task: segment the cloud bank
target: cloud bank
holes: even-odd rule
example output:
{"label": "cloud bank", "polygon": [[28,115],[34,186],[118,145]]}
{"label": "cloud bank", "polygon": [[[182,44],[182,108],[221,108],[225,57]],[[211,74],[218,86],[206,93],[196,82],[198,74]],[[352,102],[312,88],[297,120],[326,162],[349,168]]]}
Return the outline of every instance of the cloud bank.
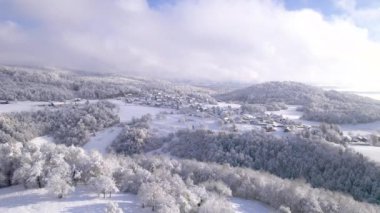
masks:
{"label": "cloud bank", "polygon": [[144,0],[0,0],[0,37],[0,62],[11,64],[27,64],[66,67],[78,69],[145,75],[153,77],[202,80],[231,81],[245,81],[291,80],[327,84],[371,85],[376,86],[380,80],[380,45],[370,27],[380,22],[375,22],[379,13],[374,9],[364,11],[356,8],[355,1],[345,0],[339,1],[337,6],[346,12],[343,15],[328,17],[310,9],[288,11],[280,0],[183,0],[157,6],[153,8]]}

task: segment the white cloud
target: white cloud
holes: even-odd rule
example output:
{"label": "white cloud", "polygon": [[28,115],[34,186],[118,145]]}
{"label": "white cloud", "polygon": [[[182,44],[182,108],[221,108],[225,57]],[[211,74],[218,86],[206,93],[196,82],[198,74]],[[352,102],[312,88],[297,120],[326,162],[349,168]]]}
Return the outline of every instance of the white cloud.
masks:
{"label": "white cloud", "polygon": [[0,40],[1,42],[10,44],[20,42],[24,40],[25,39],[22,32],[18,25],[14,22],[10,21],[0,21]]}
{"label": "white cloud", "polygon": [[338,0],[334,1],[334,2],[338,8],[339,8],[345,11],[351,11],[355,10],[356,6],[356,0]]}
{"label": "white cloud", "polygon": [[[172,5],[167,5],[157,9],[151,9],[145,0],[41,0],[37,2],[32,0],[8,0],[13,7],[9,9],[18,17],[33,21],[35,26],[31,27],[27,24],[19,23],[16,30],[1,30],[7,28],[0,24],[0,47],[11,48],[10,54],[0,53],[0,62],[29,63],[60,66],[101,71],[122,72],[168,78],[185,78],[246,81],[291,80],[313,82],[348,84],[356,83],[370,85],[380,81],[380,63],[376,58],[380,53],[380,44],[368,38],[368,30],[356,26],[354,21],[346,17],[337,17],[328,21],[320,14],[311,10],[287,11],[281,4],[267,0],[254,1],[248,0],[184,0]],[[18,41],[10,47],[9,42],[1,38],[13,31],[27,39]],[[345,8],[356,8],[346,3]]]}

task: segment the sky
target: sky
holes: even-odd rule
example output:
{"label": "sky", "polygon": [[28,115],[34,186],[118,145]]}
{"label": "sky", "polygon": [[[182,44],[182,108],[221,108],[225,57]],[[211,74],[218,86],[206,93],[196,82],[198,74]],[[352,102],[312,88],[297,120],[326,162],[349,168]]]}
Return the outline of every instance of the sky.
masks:
{"label": "sky", "polygon": [[351,86],[368,90],[380,88],[380,1],[374,0],[37,0],[0,0],[0,64],[33,65],[91,71],[120,73],[166,79],[214,81],[255,82],[291,80],[324,85]]}

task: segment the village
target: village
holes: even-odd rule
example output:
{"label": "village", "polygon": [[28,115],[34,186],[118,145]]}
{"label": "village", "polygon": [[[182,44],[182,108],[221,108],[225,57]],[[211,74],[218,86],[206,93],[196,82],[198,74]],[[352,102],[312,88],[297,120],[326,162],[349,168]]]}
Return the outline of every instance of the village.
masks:
{"label": "village", "polygon": [[[277,103],[261,105],[257,105],[254,110],[247,110],[245,105],[233,104],[204,99],[203,97],[191,96],[184,96],[179,93],[167,93],[160,90],[152,90],[146,91],[142,94],[140,93],[136,94],[130,93],[124,95],[124,97],[117,97],[116,100],[122,101],[128,104],[132,104],[159,108],[163,108],[177,110],[177,112],[191,117],[204,119],[205,118],[216,119],[224,126],[231,126],[230,131],[238,131],[236,125],[246,125],[259,128],[268,133],[275,132],[290,133],[297,134],[304,130],[308,130],[314,134],[318,134],[320,130],[317,126],[307,125],[297,120],[286,118],[282,115],[270,112],[285,109],[286,105]],[[98,100],[91,100],[76,98],[75,99],[58,102],[54,101],[48,102],[39,102],[38,107],[57,107],[65,105],[78,105],[93,102]],[[344,135],[344,142],[362,145],[369,145],[373,139],[373,135]],[[4,105],[13,103],[13,101],[4,100],[0,100],[0,104]],[[377,138],[380,142],[380,137]]]}

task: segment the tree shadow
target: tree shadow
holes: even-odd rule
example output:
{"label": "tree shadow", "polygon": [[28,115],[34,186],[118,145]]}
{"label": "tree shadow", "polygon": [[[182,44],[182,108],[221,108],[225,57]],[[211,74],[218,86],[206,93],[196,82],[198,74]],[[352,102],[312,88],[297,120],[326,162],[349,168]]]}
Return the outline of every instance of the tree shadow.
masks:
{"label": "tree shadow", "polygon": [[34,193],[30,193],[21,195],[18,193],[14,193],[14,195],[9,196],[5,198],[0,199],[0,205],[3,207],[15,207],[28,205],[40,203],[40,202],[51,201],[52,199],[51,195],[47,194],[43,194],[36,192],[32,192]]}

